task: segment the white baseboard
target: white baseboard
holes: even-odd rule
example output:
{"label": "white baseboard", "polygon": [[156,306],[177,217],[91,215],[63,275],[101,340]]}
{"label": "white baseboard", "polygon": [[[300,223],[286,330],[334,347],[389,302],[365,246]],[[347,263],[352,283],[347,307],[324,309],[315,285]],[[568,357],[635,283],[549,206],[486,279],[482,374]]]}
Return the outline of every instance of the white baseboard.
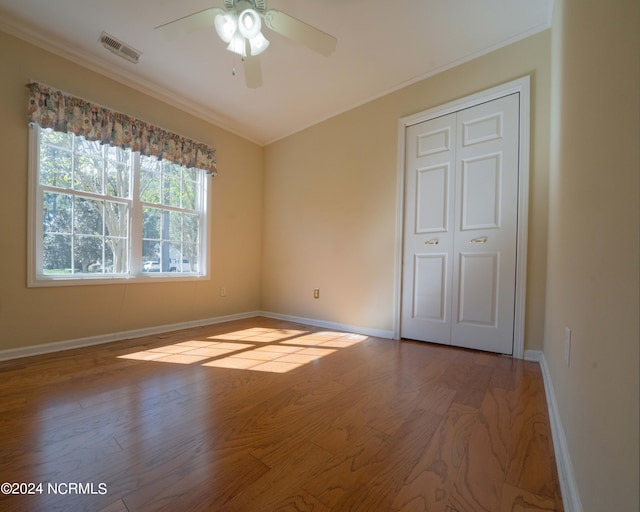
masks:
{"label": "white baseboard", "polygon": [[529,361],[540,362],[542,357],[543,352],[536,350],[525,350],[523,355],[523,359]]}
{"label": "white baseboard", "polygon": [[393,330],[387,330],[375,329],[327,321],[310,318],[287,315],[272,312],[260,311],[258,314],[265,317],[299,323],[312,326],[353,333],[376,337],[392,339],[393,337]]}
{"label": "white baseboard", "polygon": [[22,348],[16,348],[0,350],[0,361],[8,360],[56,352],[128,339],[195,327],[260,316],[261,312],[249,312],[237,314],[210,318],[193,321],[157,326],[88,337],[36,345]]}
{"label": "white baseboard", "polygon": [[373,329],[307,318],[261,311],[252,311],[243,313],[209,318],[193,321],[164,325],[88,337],[36,345],[20,348],[15,348],[0,350],[0,361],[9,360],[96,345],[117,341],[195,327],[260,316],[288,321],[335,330],[350,332],[376,337],[389,338],[393,337],[392,331]]}
{"label": "white baseboard", "polygon": [[560,416],[556,397],[547,363],[543,352],[537,351],[525,351],[525,360],[527,357],[527,352],[531,352],[535,359],[529,359],[539,361],[543,377],[548,408],[552,435],[557,467],[563,502],[565,512],[583,512],[583,508],[581,503],[566,439]]}

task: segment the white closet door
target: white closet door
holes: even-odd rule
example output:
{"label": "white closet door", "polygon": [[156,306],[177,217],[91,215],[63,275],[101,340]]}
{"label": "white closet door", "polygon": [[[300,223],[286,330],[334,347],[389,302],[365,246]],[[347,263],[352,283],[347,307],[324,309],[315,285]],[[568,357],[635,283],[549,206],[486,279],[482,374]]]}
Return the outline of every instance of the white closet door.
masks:
{"label": "white closet door", "polygon": [[405,223],[401,333],[403,337],[511,354],[513,349],[513,325],[514,319],[518,176],[518,95],[514,94],[407,128],[406,141]]}

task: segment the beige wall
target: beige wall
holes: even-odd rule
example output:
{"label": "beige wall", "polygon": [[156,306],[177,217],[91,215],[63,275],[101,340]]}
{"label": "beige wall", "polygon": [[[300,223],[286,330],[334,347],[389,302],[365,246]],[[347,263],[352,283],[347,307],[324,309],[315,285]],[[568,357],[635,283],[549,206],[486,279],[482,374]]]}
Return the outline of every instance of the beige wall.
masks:
{"label": "beige wall", "polygon": [[[551,373],[584,512],[639,510],[639,331],[639,264],[640,84],[640,4],[635,0],[604,2],[577,0],[556,0],[552,41],[552,104],[547,302],[544,353]],[[563,352],[565,326],[572,329],[570,367],[565,366]]]}
{"label": "beige wall", "polygon": [[[6,34],[0,31],[0,134],[2,185],[0,189],[0,259],[2,270],[0,289],[0,349],[14,348],[208,318],[259,309],[260,281],[263,148],[134,90]],[[142,119],[217,147],[219,174],[211,184],[212,218],[210,237],[213,264],[211,279],[197,282],[36,288],[26,288],[27,229],[27,151],[28,135],[26,117],[27,98],[25,84],[31,80],[36,80]],[[219,295],[220,285],[227,288],[228,296],[222,300]]]}
{"label": "beige wall", "polygon": [[[531,74],[532,96],[529,242],[525,349],[542,349],[546,268],[550,33],[545,32],[469,62],[354,109],[304,131],[269,145],[266,149],[265,174],[262,308],[267,311],[326,320],[392,332],[394,326],[396,254],[399,238],[396,227],[397,181],[397,131],[400,118],[526,75]],[[314,301],[311,290],[316,287],[321,288],[321,298]]]}

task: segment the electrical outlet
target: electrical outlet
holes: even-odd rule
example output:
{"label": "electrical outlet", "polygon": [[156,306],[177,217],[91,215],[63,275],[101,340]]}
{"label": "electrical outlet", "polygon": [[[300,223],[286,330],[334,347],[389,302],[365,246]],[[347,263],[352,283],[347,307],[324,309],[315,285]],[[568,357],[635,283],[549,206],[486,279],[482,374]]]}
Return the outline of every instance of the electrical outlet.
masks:
{"label": "electrical outlet", "polygon": [[221,287],[220,290],[220,297],[226,297],[226,289],[225,287]]}
{"label": "electrical outlet", "polygon": [[313,295],[314,299],[319,299],[320,295],[320,290],[319,288],[315,288],[313,292]]}
{"label": "electrical outlet", "polygon": [[569,367],[570,363],[571,341],[571,329],[567,327],[565,328],[564,347],[564,358],[566,366]]}

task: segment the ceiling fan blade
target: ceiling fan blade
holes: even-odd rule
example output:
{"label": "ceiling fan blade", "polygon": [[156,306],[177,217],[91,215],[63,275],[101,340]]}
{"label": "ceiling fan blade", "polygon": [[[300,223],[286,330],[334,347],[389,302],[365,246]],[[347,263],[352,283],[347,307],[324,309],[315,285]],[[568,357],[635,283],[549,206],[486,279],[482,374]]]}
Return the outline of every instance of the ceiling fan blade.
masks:
{"label": "ceiling fan blade", "polygon": [[253,56],[250,56],[243,58],[245,76],[246,86],[249,88],[259,88],[262,84],[262,77],[261,66],[260,62],[259,57]]}
{"label": "ceiling fan blade", "polygon": [[329,56],[335,51],[337,43],[336,38],[320,30],[278,10],[270,9],[265,14],[265,24],[272,30],[284,36],[302,44],[324,56]]}
{"label": "ceiling fan blade", "polygon": [[222,8],[213,7],[178,19],[159,26],[154,29],[161,38],[166,41],[171,41],[182,35],[205,28],[214,26],[214,21],[216,16],[225,12]]}

